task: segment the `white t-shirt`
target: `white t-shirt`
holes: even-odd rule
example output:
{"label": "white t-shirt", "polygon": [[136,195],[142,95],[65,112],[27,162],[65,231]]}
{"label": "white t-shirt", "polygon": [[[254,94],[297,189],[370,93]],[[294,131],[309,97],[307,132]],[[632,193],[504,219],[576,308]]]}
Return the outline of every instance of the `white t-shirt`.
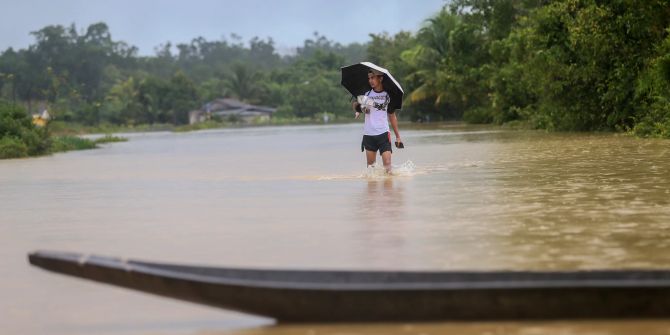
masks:
{"label": "white t-shirt", "polygon": [[390,99],[389,95],[385,91],[379,92],[372,90],[365,94],[375,102],[369,113],[365,113],[364,135],[379,135],[389,131],[389,129],[387,110]]}

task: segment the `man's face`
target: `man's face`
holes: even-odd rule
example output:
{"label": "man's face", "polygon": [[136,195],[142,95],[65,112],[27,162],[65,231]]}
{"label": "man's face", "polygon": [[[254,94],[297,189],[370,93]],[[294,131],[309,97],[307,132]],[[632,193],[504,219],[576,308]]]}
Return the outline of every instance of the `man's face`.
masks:
{"label": "man's face", "polygon": [[383,76],[379,76],[372,74],[374,73],[368,73],[368,80],[369,84],[373,89],[377,90],[381,87],[382,77]]}

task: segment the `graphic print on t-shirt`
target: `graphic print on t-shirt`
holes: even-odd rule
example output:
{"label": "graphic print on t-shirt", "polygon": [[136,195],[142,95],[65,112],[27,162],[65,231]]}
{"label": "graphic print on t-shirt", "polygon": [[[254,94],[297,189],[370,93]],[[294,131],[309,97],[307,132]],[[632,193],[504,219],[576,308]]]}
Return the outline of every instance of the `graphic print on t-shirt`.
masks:
{"label": "graphic print on t-shirt", "polygon": [[378,135],[389,131],[387,108],[390,101],[390,97],[385,91],[377,92],[371,90],[366,95],[375,102],[369,113],[365,113],[364,135]]}
{"label": "graphic print on t-shirt", "polygon": [[373,107],[376,109],[386,111],[388,105],[390,101],[389,95],[385,93],[387,92],[381,92],[385,94],[383,96],[379,95],[372,97],[374,103]]}

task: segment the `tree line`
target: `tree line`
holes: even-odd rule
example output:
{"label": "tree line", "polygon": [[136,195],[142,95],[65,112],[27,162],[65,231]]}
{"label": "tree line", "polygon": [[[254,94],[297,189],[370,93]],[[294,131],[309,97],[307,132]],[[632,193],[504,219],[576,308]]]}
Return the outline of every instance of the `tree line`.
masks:
{"label": "tree line", "polygon": [[384,50],[373,59],[388,65],[400,74],[410,93],[408,98],[413,119],[460,119],[477,123],[520,123],[534,128],[575,131],[627,131],[642,136],[670,137],[670,0],[554,0],[454,0],[427,21],[426,25],[415,34],[401,33],[391,36],[386,35],[374,36],[371,42],[375,50]]}
{"label": "tree line", "polygon": [[338,115],[348,112],[348,94],[339,85],[339,68],[345,64],[359,61],[365,58],[365,45],[355,43],[344,46],[316,33],[299,48],[294,55],[279,56],[272,39],[252,38],[247,44],[233,34],[230,40],[209,41],[201,37],[193,39],[190,43],[173,45],[168,42],[156,48],[154,56],[139,56],[137,48],[121,41],[114,41],[106,23],[95,23],[80,32],[74,24],[67,28],[59,25],[48,26],[32,33],[36,41],[26,49],[18,50],[8,49],[0,55],[0,99],[20,104],[33,113],[40,106],[48,106],[51,115],[60,120],[91,125],[106,123],[122,125],[165,123],[177,125],[188,123],[188,112],[215,98],[232,97],[249,103],[279,107],[279,117],[309,117],[326,112]]}
{"label": "tree line", "polygon": [[135,47],[112,39],[106,23],[96,23],[81,31],[75,27],[49,26],[32,33],[36,41],[26,49],[4,51],[0,56],[0,99],[17,102],[32,110],[37,102],[47,103],[56,117],[62,120],[87,124],[107,123],[125,125],[160,123],[184,124],[188,122],[187,112],[212,99],[227,96],[251,103],[278,107],[277,117],[308,118],[325,113],[350,118],[348,95],[339,85],[339,67],[367,59],[388,68],[404,86],[406,95],[402,117],[417,121],[462,120],[475,123],[518,124],[540,129],[587,131],[630,131],[642,136],[670,137],[670,0],[453,0],[439,10],[416,32],[371,34],[368,43],[342,45],[316,33],[291,55],[279,55],[272,39],[253,38],[245,44],[237,36],[212,42],[200,37],[188,43],[173,45],[168,42],[156,48],[154,56],[139,56]]}

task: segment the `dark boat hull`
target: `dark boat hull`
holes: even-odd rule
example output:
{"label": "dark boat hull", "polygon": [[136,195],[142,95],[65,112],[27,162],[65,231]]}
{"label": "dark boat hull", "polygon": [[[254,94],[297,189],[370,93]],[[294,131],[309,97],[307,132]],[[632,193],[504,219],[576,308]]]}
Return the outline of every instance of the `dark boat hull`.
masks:
{"label": "dark boat hull", "polygon": [[29,263],[47,270],[163,296],[274,318],[282,322],[350,322],[536,319],[630,318],[664,318],[670,316],[670,271],[587,271],[565,272],[410,272],[254,270],[185,266],[150,263],[68,253],[37,252],[29,255]]}

